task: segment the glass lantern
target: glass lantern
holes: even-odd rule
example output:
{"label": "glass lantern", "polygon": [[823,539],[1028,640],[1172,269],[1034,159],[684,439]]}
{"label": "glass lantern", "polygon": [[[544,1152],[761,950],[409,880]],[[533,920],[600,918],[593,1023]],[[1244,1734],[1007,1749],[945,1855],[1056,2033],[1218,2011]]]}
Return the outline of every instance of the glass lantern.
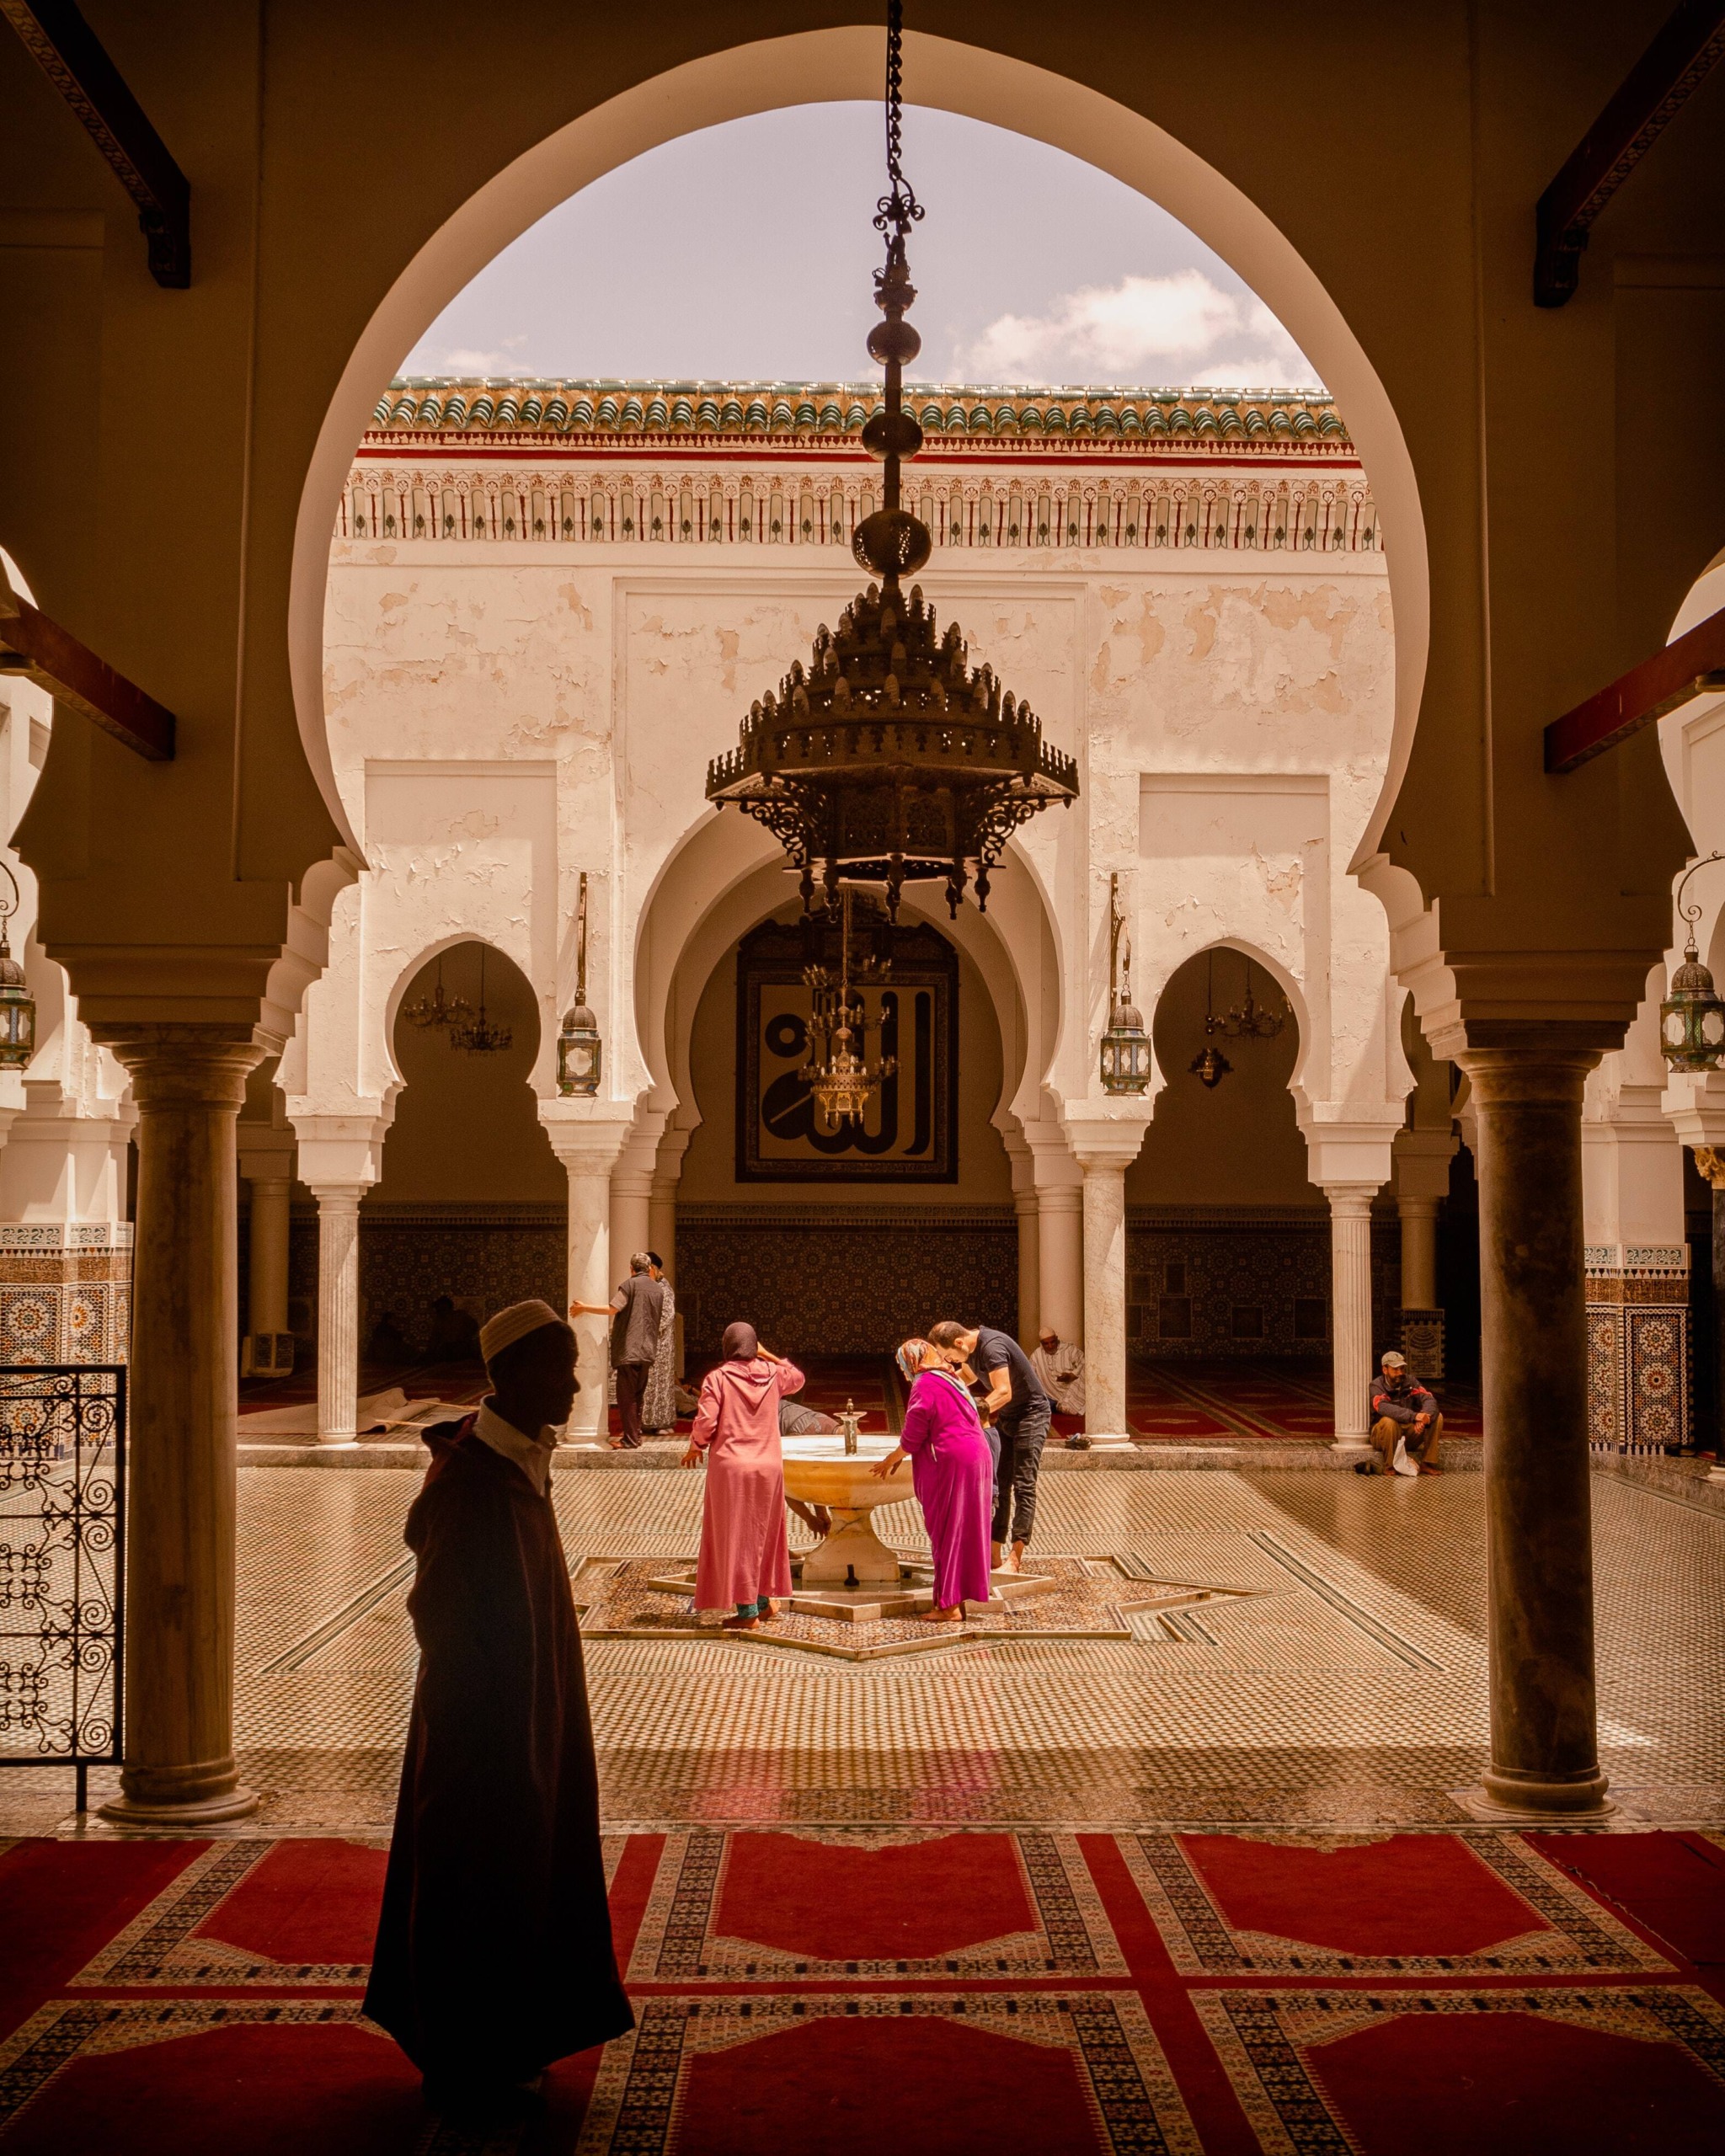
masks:
{"label": "glass lantern", "polygon": [[1100,1047],[1100,1070],[1104,1091],[1114,1095],[1142,1095],[1148,1090],[1151,1075],[1151,1044],[1139,1010],[1128,1001],[1116,1006],[1110,1026],[1102,1038]]}
{"label": "glass lantern", "polygon": [[35,1052],[36,1007],[27,985],[24,969],[12,956],[3,930],[0,930],[0,1068],[24,1068],[31,1060]]}
{"label": "glass lantern", "polygon": [[594,1013],[585,1003],[575,1004],[564,1016],[558,1042],[558,1078],[559,1095],[588,1097],[596,1095],[600,1085],[602,1046]]}
{"label": "glass lantern", "polygon": [[1717,993],[1711,971],[1700,962],[1692,933],[1686,945],[1684,962],[1672,978],[1670,990],[1660,1009],[1660,1045],[1664,1058],[1673,1070],[1694,1071],[1716,1069],[1725,1058],[1725,1003]]}

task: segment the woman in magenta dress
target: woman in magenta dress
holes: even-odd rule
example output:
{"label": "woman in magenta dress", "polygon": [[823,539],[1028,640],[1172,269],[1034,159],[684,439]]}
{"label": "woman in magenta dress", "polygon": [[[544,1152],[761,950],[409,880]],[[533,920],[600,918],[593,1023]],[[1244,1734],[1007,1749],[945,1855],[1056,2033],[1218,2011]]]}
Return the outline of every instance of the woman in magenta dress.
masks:
{"label": "woman in magenta dress", "polygon": [[991,1590],[991,1524],[994,1500],[994,1460],[974,1402],[940,1349],[916,1337],[897,1350],[897,1367],[911,1385],[897,1449],[871,1470],[884,1480],[890,1477],[906,1457],[911,1460],[914,1490],[929,1532],[932,1555],[934,1608],[922,1614],[932,1621],[962,1621],[964,1602],[986,1602]]}
{"label": "woman in magenta dress", "polygon": [[761,1617],[774,1617],[773,1598],[791,1594],[779,1416],[780,1399],[801,1389],[805,1378],[794,1364],[761,1348],[752,1326],[734,1322],[722,1337],[723,1361],[704,1380],[684,1467],[708,1464],[694,1599],[696,1609],[734,1608],[725,1628],[753,1630]]}

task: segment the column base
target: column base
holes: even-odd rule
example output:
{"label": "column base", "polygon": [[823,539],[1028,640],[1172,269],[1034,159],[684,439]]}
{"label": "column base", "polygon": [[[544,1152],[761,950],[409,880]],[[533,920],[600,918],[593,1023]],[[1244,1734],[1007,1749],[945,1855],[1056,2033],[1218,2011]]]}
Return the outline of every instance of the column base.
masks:
{"label": "column base", "polygon": [[1473,1800],[1468,1808],[1517,1817],[1589,1816],[1602,1818],[1617,1808],[1608,1799],[1608,1778],[1599,1768],[1575,1779],[1551,1780],[1487,1769],[1476,1788],[1466,1792],[1461,1801]]}
{"label": "column base", "polygon": [[356,1434],[350,1433],[343,1434],[319,1433],[317,1442],[321,1448],[345,1448],[356,1446],[359,1441]]}
{"label": "column base", "polygon": [[100,1816],[115,1823],[136,1827],[199,1827],[247,1817],[259,1808],[259,1796],[239,1783],[237,1765],[230,1759],[183,1768],[123,1768],[121,1792],[99,1806]]}
{"label": "column base", "polygon": [[1337,1437],[1329,1449],[1341,1453],[1354,1454],[1364,1456],[1371,1454],[1375,1449],[1369,1438],[1363,1436]]}

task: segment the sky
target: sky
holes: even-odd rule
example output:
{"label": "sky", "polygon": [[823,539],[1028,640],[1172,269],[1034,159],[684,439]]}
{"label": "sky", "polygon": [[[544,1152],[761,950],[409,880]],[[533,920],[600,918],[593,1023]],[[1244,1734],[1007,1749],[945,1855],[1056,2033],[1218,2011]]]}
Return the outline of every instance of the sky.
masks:
{"label": "sky", "polygon": [[[882,243],[870,222],[884,183],[880,108],[838,102],[756,115],[681,137],[614,170],[553,211],[494,259],[432,323],[401,370],[407,374],[509,374],[583,378],[865,380],[877,374],[864,350]],[[1316,386],[1318,377],[1274,317],[1222,260],[1163,210],[1117,180],[1063,152],[969,118],[907,106],[903,162],[927,214],[909,242],[922,355],[908,373],[920,381],[1008,385],[1109,384],[1157,387]]]}

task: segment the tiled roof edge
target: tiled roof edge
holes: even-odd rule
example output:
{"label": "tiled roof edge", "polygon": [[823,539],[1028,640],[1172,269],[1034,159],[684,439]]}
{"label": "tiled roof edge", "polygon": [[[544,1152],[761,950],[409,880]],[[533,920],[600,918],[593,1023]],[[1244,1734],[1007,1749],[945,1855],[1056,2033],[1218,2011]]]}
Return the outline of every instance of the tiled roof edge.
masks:
{"label": "tiled roof edge", "polygon": [[[372,431],[389,435],[458,432],[471,436],[681,437],[695,440],[740,435],[854,440],[881,399],[879,383],[571,380],[526,376],[403,377],[392,382],[373,412]],[[1309,391],[1245,387],[1203,392],[1101,386],[1070,386],[1048,389],[911,383],[905,401],[930,439],[1061,439],[1319,440],[1340,447],[1350,440],[1331,397]]]}

